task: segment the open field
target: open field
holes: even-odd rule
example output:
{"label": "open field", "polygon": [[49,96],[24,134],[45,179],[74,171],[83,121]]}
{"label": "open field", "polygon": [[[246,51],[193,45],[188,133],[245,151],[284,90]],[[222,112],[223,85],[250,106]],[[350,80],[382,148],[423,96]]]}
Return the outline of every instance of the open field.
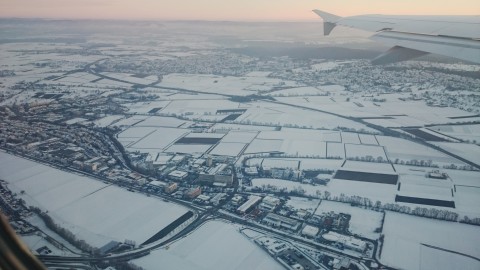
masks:
{"label": "open field", "polygon": [[283,269],[283,267],[259,247],[237,231],[233,225],[220,221],[209,221],[188,236],[170,245],[168,249],[161,249],[154,251],[149,255],[139,259],[133,260],[133,263],[147,270],[153,270],[161,268],[170,269],[195,270],[220,270],[227,269],[238,270],[247,269],[258,270]]}
{"label": "open field", "polygon": [[354,234],[357,234],[370,239],[376,239],[380,236],[379,232],[374,231],[381,226],[381,222],[383,217],[383,213],[365,209],[358,207],[353,207],[348,204],[339,202],[329,201],[323,200],[318,208],[314,214],[319,214],[328,212],[332,211],[336,213],[343,213],[351,215],[349,231]]}
{"label": "open field", "polygon": [[[480,266],[480,248],[477,244],[480,239],[480,227],[452,222],[442,221],[396,213],[391,212],[387,212],[383,230],[385,237],[381,258],[382,263],[397,268],[416,270],[425,269],[453,269],[449,266],[455,265],[454,269],[478,269]],[[476,257],[477,261],[467,257],[468,256],[454,255],[450,252],[442,251],[433,251],[424,249],[425,245],[453,251],[470,256]],[[433,260],[430,252],[434,252],[440,257],[448,256],[445,258],[452,259],[446,264],[442,264],[446,259],[437,259]]]}
{"label": "open field", "polygon": [[184,207],[135,193],[86,177],[52,168],[35,162],[0,152],[0,178],[8,182],[11,190],[18,193],[22,190],[26,193],[20,197],[28,203],[48,212],[57,224],[69,230],[79,238],[96,247],[100,247],[112,240],[122,242],[126,239],[135,241],[139,244],[146,240],[160,230],[188,211]]}

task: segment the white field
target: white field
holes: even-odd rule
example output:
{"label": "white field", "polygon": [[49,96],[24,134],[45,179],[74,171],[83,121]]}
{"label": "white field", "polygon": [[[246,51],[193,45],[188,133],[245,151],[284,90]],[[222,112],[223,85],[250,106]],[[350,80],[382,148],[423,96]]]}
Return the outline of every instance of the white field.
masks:
{"label": "white field", "polygon": [[475,141],[479,142],[480,140],[480,124],[477,124],[473,125],[442,125],[431,127],[429,128],[440,133],[460,139],[465,140]]}
{"label": "white field", "polygon": [[475,144],[461,143],[441,142],[434,142],[434,144],[460,157],[470,161],[476,164],[480,165],[480,146],[479,146]]}
{"label": "white field", "polygon": [[364,130],[374,132],[376,131],[364,125],[354,121],[329,114],[300,108],[291,107],[279,104],[273,104],[266,102],[256,102],[256,107],[249,108],[246,112],[235,120],[236,123],[243,123],[264,124],[288,127],[301,127],[319,129],[335,129],[339,127],[347,127],[359,130]]}
{"label": "white field", "polygon": [[257,131],[272,131],[276,128],[275,127],[269,126],[251,125],[241,124],[234,124],[218,123],[211,127],[212,132],[213,131],[218,130],[227,130],[244,131],[248,131],[252,132]]}
{"label": "white field", "polygon": [[283,140],[273,139],[254,139],[249,145],[245,151],[244,153],[247,154],[263,153],[274,152],[280,152],[282,146]]}
{"label": "white field", "polygon": [[358,134],[360,141],[363,144],[374,145],[378,145],[378,143],[375,138],[375,135],[365,134]]}
{"label": "white field", "polygon": [[396,174],[395,173],[391,164],[387,163],[366,162],[356,161],[347,160],[343,166],[342,169],[343,169],[351,171],[370,172],[377,173]]}
{"label": "white field", "polygon": [[354,144],[360,144],[360,140],[358,134],[358,133],[345,132],[341,132],[342,141],[343,143]]}
{"label": "white field", "polygon": [[330,201],[322,200],[318,208],[315,213],[318,215],[322,213],[326,213],[332,211],[338,213],[350,214],[351,216],[349,231],[352,233],[357,234],[362,236],[373,240],[377,239],[380,235],[380,233],[375,233],[374,230],[381,227],[381,222],[383,217],[383,213],[365,209],[357,207],[353,207],[348,204],[339,202]]}
{"label": "white field", "polygon": [[480,172],[478,171],[473,171],[453,170],[443,170],[441,171],[447,173],[452,180],[456,185],[464,185],[469,186],[480,187]]}
{"label": "white field", "polygon": [[[276,99],[282,102],[316,109],[321,108],[322,110],[346,116],[361,117],[375,117],[387,115],[406,115],[404,116],[394,116],[393,119],[367,119],[364,121],[387,127],[418,126],[422,126],[426,124],[447,123],[458,121],[459,119],[451,119],[448,117],[462,116],[469,115],[465,111],[450,107],[444,108],[427,106],[424,101],[402,101],[397,98],[402,97],[408,97],[403,94],[397,94],[381,95],[380,98],[384,98],[388,101],[374,105],[372,101],[366,100],[362,97],[350,97],[350,101],[346,102],[346,97],[340,93],[331,92],[331,96],[312,96],[308,97],[308,101],[303,97],[277,97]],[[364,107],[358,107],[353,102],[360,102]],[[475,119],[471,118],[468,121]]]}
{"label": "white field", "polygon": [[174,144],[164,150],[164,152],[169,153],[174,153],[193,154],[203,154],[209,150],[212,146],[213,145],[199,144]]}
{"label": "white field", "polygon": [[119,126],[117,127],[127,126],[131,126],[136,124],[148,118],[148,116],[145,116],[135,115],[123,119],[115,123],[113,126]]}
{"label": "white field", "polygon": [[190,124],[191,122],[189,121],[178,119],[174,117],[151,116],[140,122],[135,125],[137,127],[179,127]]}
{"label": "white field", "polygon": [[344,144],[342,143],[338,143],[328,142],[327,145],[327,150],[326,157],[336,157],[345,158],[345,153]]}
{"label": "white field", "polygon": [[283,158],[267,158],[263,160],[262,165],[264,167],[277,168],[294,169],[298,169],[300,163],[299,160]]}
{"label": "white field", "polygon": [[112,240],[123,242],[126,238],[135,241],[139,244],[145,241],[166,226],[185,213],[187,209],[181,206],[135,193],[86,177],[52,168],[35,162],[0,152],[0,177],[9,183],[9,188],[14,192],[19,193],[22,189],[26,193],[20,196],[29,204],[36,206],[44,211],[48,211],[57,224],[70,230],[81,239],[96,247],[100,247]]}
{"label": "white field", "polygon": [[193,118],[206,115],[216,115],[217,110],[226,109],[238,109],[240,105],[238,103],[227,100],[205,100],[174,100],[169,103],[162,111],[162,113],[170,114],[183,115],[190,118]]}
{"label": "white field", "polygon": [[301,163],[300,164],[300,169],[303,170],[314,170],[323,169],[336,170],[340,167],[343,162],[343,160],[337,159],[300,159]]}
{"label": "white field", "polygon": [[242,150],[246,147],[247,144],[243,143],[227,142],[221,142],[217,144],[214,149],[208,153],[212,155],[226,156],[230,156],[235,157],[241,154]]}
{"label": "white field", "polygon": [[[458,223],[437,220],[390,212],[387,211],[383,231],[385,238],[381,258],[381,262],[389,266],[404,269],[418,270],[423,269],[480,269],[480,262],[468,258],[464,256],[457,256],[445,251],[435,251],[439,258],[432,260],[432,255],[429,250],[425,255],[426,250],[421,246],[424,244],[480,258],[480,247],[478,244],[480,240],[480,227]],[[445,264],[444,261],[453,260]],[[453,264],[454,268],[450,268]]]}
{"label": "white field", "polygon": [[164,76],[162,82],[157,85],[167,87],[174,87],[198,91],[208,93],[228,94],[235,95],[247,95],[259,92],[270,90],[274,87],[279,86],[283,81],[287,86],[296,87],[297,83],[290,81],[285,81],[274,78],[249,76],[247,77],[238,77],[226,76],[208,75],[186,74],[171,74]]}
{"label": "white field", "polygon": [[277,191],[284,189],[288,191],[303,189],[306,195],[315,196],[317,195],[317,191],[321,192],[328,191],[332,194],[332,198],[336,196],[338,197],[342,194],[349,196],[359,196],[368,198],[375,202],[377,199],[384,203],[393,203],[395,199],[396,191],[397,190],[395,185],[390,185],[355,181],[332,179],[327,186],[320,186],[322,185],[315,186],[287,180],[264,178],[253,178],[251,186],[261,188],[269,186],[275,187]]}
{"label": "white field", "polygon": [[209,221],[188,236],[170,245],[168,250],[164,249],[155,250],[148,256],[131,261],[135,264],[147,270],[155,270],[160,268],[169,269],[196,270],[221,270],[225,269],[240,270],[246,269],[253,270],[263,270],[284,269],[284,267],[274,260],[267,252],[263,250],[245,236],[238,232],[234,226],[224,222],[218,221]]}
{"label": "white field", "polygon": [[478,207],[480,204],[480,187],[474,187],[456,186],[455,201],[455,206],[459,213],[461,219],[465,214],[471,218],[480,217],[480,207]]}
{"label": "white field", "polygon": [[307,86],[309,87],[302,87],[286,89],[275,91],[269,94],[271,96],[303,96],[316,95],[320,95],[325,94],[325,92],[315,87]]}
{"label": "white field", "polygon": [[407,196],[420,198],[424,198],[441,200],[450,201],[454,201],[454,198],[452,196],[452,187],[444,186],[438,186],[419,183],[411,183],[402,181],[401,188],[398,194],[403,196]]}
{"label": "white field", "polygon": [[119,134],[119,136],[126,137],[125,133],[133,129],[136,131],[138,128],[139,132],[138,133],[131,131],[135,134],[143,134],[143,136],[139,136],[135,143],[128,146],[127,150],[133,151],[145,149],[155,149],[159,150],[164,149],[178,139],[184,136],[189,133],[188,129],[169,128],[163,127],[154,128],[144,127],[133,127]]}
{"label": "white field", "polygon": [[456,159],[431,148],[409,141],[404,139],[392,137],[382,136],[376,136],[378,141],[381,146],[385,146],[388,157],[393,161],[397,158],[401,160],[407,161],[415,159],[419,161],[422,160],[426,161],[431,160],[434,164],[443,165],[453,164],[464,165],[464,163]]}
{"label": "white field", "polygon": [[186,135],[185,138],[221,138],[226,135],[222,133],[190,133]]}
{"label": "white field", "polygon": [[248,166],[259,166],[263,163],[264,166],[270,166],[279,168],[283,168],[298,169],[298,164],[300,161],[300,170],[320,170],[324,169],[335,170],[339,168],[343,162],[343,160],[333,159],[294,158],[293,158],[250,158],[247,163]]}
{"label": "white field", "polygon": [[324,142],[325,141],[336,141],[340,142],[340,132],[336,131],[315,130],[311,129],[286,128],[285,128],[283,128],[279,131],[263,131],[256,137],[263,139],[280,139],[299,140],[320,141]]}
{"label": "white field", "polygon": [[110,125],[114,122],[123,118],[125,116],[119,115],[110,115],[102,118],[98,119],[94,121],[94,124],[99,127],[106,127]]}
{"label": "white field", "polygon": [[126,81],[133,84],[149,84],[153,83],[158,80],[158,76],[148,76],[144,78],[136,77],[131,74],[123,73],[105,72],[101,74],[109,77]]}
{"label": "white field", "polygon": [[[167,106],[170,102],[171,101],[150,101],[146,102],[142,102],[130,103],[122,104],[129,109],[129,113],[144,114],[148,114],[152,109],[159,108],[163,108]],[[157,113],[161,111],[160,109]]]}
{"label": "white field", "polygon": [[387,161],[387,157],[383,148],[384,147],[371,145],[355,144],[347,144],[346,142],[345,147],[346,153],[346,157],[349,158],[361,157],[372,156],[375,160],[376,158],[381,157],[383,161]]}
{"label": "white field", "polygon": [[283,140],[281,151],[288,155],[302,156],[307,157],[326,158],[326,143],[321,141],[307,140]]}
{"label": "white field", "polygon": [[234,130],[230,131],[222,138],[221,142],[224,143],[250,143],[257,136],[258,132],[251,132],[233,131]]}
{"label": "white field", "polygon": [[300,210],[304,210],[312,214],[313,214],[319,205],[320,201],[319,199],[312,199],[300,197],[295,197],[291,196],[290,199],[286,201],[285,205],[288,206],[292,207],[295,209]]}

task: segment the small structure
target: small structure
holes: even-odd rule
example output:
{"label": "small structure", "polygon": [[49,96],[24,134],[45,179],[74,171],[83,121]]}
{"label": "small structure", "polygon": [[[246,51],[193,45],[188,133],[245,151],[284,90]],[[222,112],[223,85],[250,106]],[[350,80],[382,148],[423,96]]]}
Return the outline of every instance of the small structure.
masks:
{"label": "small structure", "polygon": [[259,203],[262,198],[259,196],[254,195],[250,195],[248,200],[237,209],[237,212],[240,214],[244,214],[250,210]]}
{"label": "small structure", "polygon": [[199,187],[195,187],[197,188],[191,188],[185,192],[184,196],[189,199],[193,199],[200,195],[201,193],[201,188]]}
{"label": "small structure", "polygon": [[318,234],[319,230],[317,227],[309,226],[311,225],[306,225],[303,229],[301,233],[302,235],[313,238]]}
{"label": "small structure", "polygon": [[293,219],[278,215],[273,213],[269,213],[263,220],[267,224],[286,229],[293,231],[295,231],[299,228],[300,224],[299,222]]}
{"label": "small structure", "polygon": [[178,186],[177,183],[171,183],[171,184],[164,187],[164,192],[170,194],[177,190]]}
{"label": "small structure", "polygon": [[443,179],[441,180],[447,179],[448,175],[445,173],[441,173],[441,172],[437,170],[433,170],[435,171],[429,172],[428,176],[429,178],[438,179]]}
{"label": "small structure", "polygon": [[188,173],[184,171],[174,170],[168,174],[168,177],[172,180],[177,181],[181,181],[185,180],[185,179],[188,175]]}
{"label": "small structure", "polygon": [[198,180],[202,182],[206,182],[217,185],[222,186],[230,186],[233,182],[233,175],[228,165],[229,164],[221,163],[205,171],[200,173],[199,176]]}
{"label": "small structure", "polygon": [[215,195],[210,201],[212,204],[216,206],[219,205],[222,200],[224,200],[224,198],[228,195],[225,193],[219,193]]}
{"label": "small structure", "polygon": [[259,206],[260,209],[264,211],[273,211],[280,203],[280,199],[270,196],[265,196]]}
{"label": "small structure", "polygon": [[363,241],[355,238],[351,236],[348,236],[340,234],[334,232],[330,232],[323,235],[322,234],[322,238],[328,241],[337,243],[341,244],[346,248],[359,252],[363,252],[367,249],[367,244]]}
{"label": "small structure", "polygon": [[248,167],[244,169],[245,174],[251,176],[256,176],[258,175],[258,171],[257,167]]}

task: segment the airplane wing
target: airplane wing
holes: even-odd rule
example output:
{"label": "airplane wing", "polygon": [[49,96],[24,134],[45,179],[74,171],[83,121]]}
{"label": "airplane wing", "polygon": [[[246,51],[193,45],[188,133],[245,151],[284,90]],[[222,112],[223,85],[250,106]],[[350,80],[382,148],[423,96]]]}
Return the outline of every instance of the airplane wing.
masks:
{"label": "airplane wing", "polygon": [[480,16],[407,16],[385,15],[363,15],[347,17],[341,17],[319,10],[313,11],[324,20],[324,34],[328,36],[334,28],[339,25],[375,32],[372,36],[371,39],[394,46],[392,48],[372,61],[375,64],[384,64],[407,60],[430,53],[438,54],[448,56],[467,61],[480,64]]}

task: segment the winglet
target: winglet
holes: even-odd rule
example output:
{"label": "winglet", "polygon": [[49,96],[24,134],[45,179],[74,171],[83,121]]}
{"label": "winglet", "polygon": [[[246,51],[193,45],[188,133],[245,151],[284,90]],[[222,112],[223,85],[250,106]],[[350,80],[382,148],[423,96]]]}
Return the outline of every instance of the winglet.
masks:
{"label": "winglet", "polygon": [[313,10],[313,12],[320,16],[323,19],[324,23],[324,35],[327,36],[331,33],[331,32],[336,26],[338,21],[342,19],[342,17],[329,13],[319,10]]}

